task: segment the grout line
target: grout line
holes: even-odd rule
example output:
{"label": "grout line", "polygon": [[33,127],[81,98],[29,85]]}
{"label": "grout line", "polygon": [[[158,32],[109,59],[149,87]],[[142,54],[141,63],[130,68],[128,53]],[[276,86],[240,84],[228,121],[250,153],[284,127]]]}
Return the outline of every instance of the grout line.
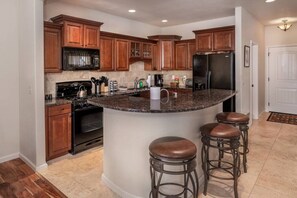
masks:
{"label": "grout line", "polygon": [[[265,160],[264,164],[263,164],[261,169],[254,184],[252,189],[249,195],[249,198],[250,198],[253,191],[255,187],[256,186],[259,179],[260,174],[262,173],[263,169],[266,164],[269,157],[271,154],[273,146],[274,148],[275,143],[278,138],[280,134],[280,132],[283,126],[283,125],[282,123],[280,128],[279,128],[277,136],[276,136],[272,145],[269,150],[269,152]],[[267,120],[264,122],[268,122]]]}

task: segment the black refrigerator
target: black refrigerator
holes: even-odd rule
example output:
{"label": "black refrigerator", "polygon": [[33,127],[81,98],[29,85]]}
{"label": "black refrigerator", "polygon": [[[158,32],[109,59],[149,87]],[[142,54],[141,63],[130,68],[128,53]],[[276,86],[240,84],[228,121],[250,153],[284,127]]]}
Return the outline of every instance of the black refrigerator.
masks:
{"label": "black refrigerator", "polygon": [[[204,89],[222,89],[235,90],[235,57],[233,52],[229,53],[209,54],[195,54],[193,57],[193,91],[198,91]],[[223,112],[235,112],[235,96],[234,96],[223,103]]]}

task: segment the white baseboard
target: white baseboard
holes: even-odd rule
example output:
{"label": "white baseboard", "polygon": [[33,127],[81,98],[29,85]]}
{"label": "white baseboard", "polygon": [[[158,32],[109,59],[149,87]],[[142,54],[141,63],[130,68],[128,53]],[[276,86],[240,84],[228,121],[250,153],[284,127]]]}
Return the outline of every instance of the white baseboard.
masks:
{"label": "white baseboard", "polygon": [[103,183],[108,187],[114,192],[120,196],[120,197],[125,198],[142,198],[137,196],[136,196],[129,193],[123,190],[118,186],[108,179],[104,174],[104,172],[101,177]]}
{"label": "white baseboard", "polygon": [[1,163],[11,160],[18,158],[19,158],[19,153],[12,153],[14,154],[7,155],[0,158],[0,163]]}
{"label": "white baseboard", "polygon": [[27,158],[27,157],[20,153],[19,155],[20,159],[21,159],[29,166],[35,171],[36,171],[36,165],[35,167],[34,163],[30,162],[32,161]]}
{"label": "white baseboard", "polygon": [[48,167],[48,164],[46,163],[43,164],[38,166],[34,165],[34,163],[30,162],[32,161],[27,158],[27,157],[20,153],[19,156],[23,161],[35,171],[37,171],[37,172],[42,170]]}
{"label": "white baseboard", "polygon": [[[101,177],[103,183],[114,192],[118,195],[123,198],[140,198],[140,197],[133,195],[123,190],[116,185],[105,176],[104,173],[103,173]],[[198,176],[199,187],[199,191],[200,193],[202,188],[203,190],[204,182],[204,176],[202,175],[200,177]]]}

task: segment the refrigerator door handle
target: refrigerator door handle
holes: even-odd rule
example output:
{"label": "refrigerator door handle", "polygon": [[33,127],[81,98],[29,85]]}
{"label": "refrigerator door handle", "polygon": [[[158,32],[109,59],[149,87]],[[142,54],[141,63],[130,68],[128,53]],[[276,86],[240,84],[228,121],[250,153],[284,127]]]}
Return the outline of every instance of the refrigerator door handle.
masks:
{"label": "refrigerator door handle", "polygon": [[211,75],[211,71],[208,72],[207,81],[207,89],[210,89],[210,85]]}

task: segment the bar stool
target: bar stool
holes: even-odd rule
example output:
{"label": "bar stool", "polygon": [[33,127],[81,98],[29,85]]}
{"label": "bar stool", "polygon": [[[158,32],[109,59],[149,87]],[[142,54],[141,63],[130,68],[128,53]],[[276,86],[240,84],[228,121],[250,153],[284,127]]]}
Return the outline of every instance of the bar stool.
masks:
{"label": "bar stool", "polygon": [[[211,176],[219,179],[230,180],[234,180],[234,192],[235,198],[238,198],[237,182],[240,175],[240,155],[238,150],[240,143],[239,141],[240,137],[240,131],[235,127],[231,125],[219,123],[209,123],[200,127],[200,131],[202,136],[201,139],[203,144],[201,152],[202,164],[202,169],[204,173],[204,190],[203,194],[207,196],[207,190],[209,178]],[[219,159],[209,159],[209,148],[214,148],[219,150]],[[227,161],[223,161],[220,155],[221,152],[226,152],[226,151],[232,154],[233,161],[231,162]],[[231,175],[226,177],[214,175],[212,171],[218,169],[219,169]]]}
{"label": "bar stool", "polygon": [[218,113],[216,116],[217,121],[220,123],[231,124],[236,127],[238,127],[241,132],[242,142],[243,151],[239,153],[242,155],[243,155],[243,164],[245,174],[247,171],[247,153],[249,152],[248,145],[248,132],[249,126],[248,128],[249,121],[249,117],[243,114],[234,112],[221,112],[223,113]]}
{"label": "bar stool", "polygon": [[[149,145],[150,159],[151,190],[150,197],[156,198],[160,195],[167,197],[180,197],[180,195],[184,194],[184,197],[188,197],[189,192],[194,198],[198,198],[198,193],[199,187],[198,178],[196,170],[196,157],[197,149],[194,143],[184,138],[171,136],[166,137],[162,137],[155,140]],[[177,188],[180,191],[173,194],[162,191],[162,187],[171,187],[169,186]],[[179,181],[178,182],[168,181],[169,177],[168,175],[172,176]],[[167,180],[162,181],[163,176],[168,178]],[[181,174],[184,177],[180,177]]]}

